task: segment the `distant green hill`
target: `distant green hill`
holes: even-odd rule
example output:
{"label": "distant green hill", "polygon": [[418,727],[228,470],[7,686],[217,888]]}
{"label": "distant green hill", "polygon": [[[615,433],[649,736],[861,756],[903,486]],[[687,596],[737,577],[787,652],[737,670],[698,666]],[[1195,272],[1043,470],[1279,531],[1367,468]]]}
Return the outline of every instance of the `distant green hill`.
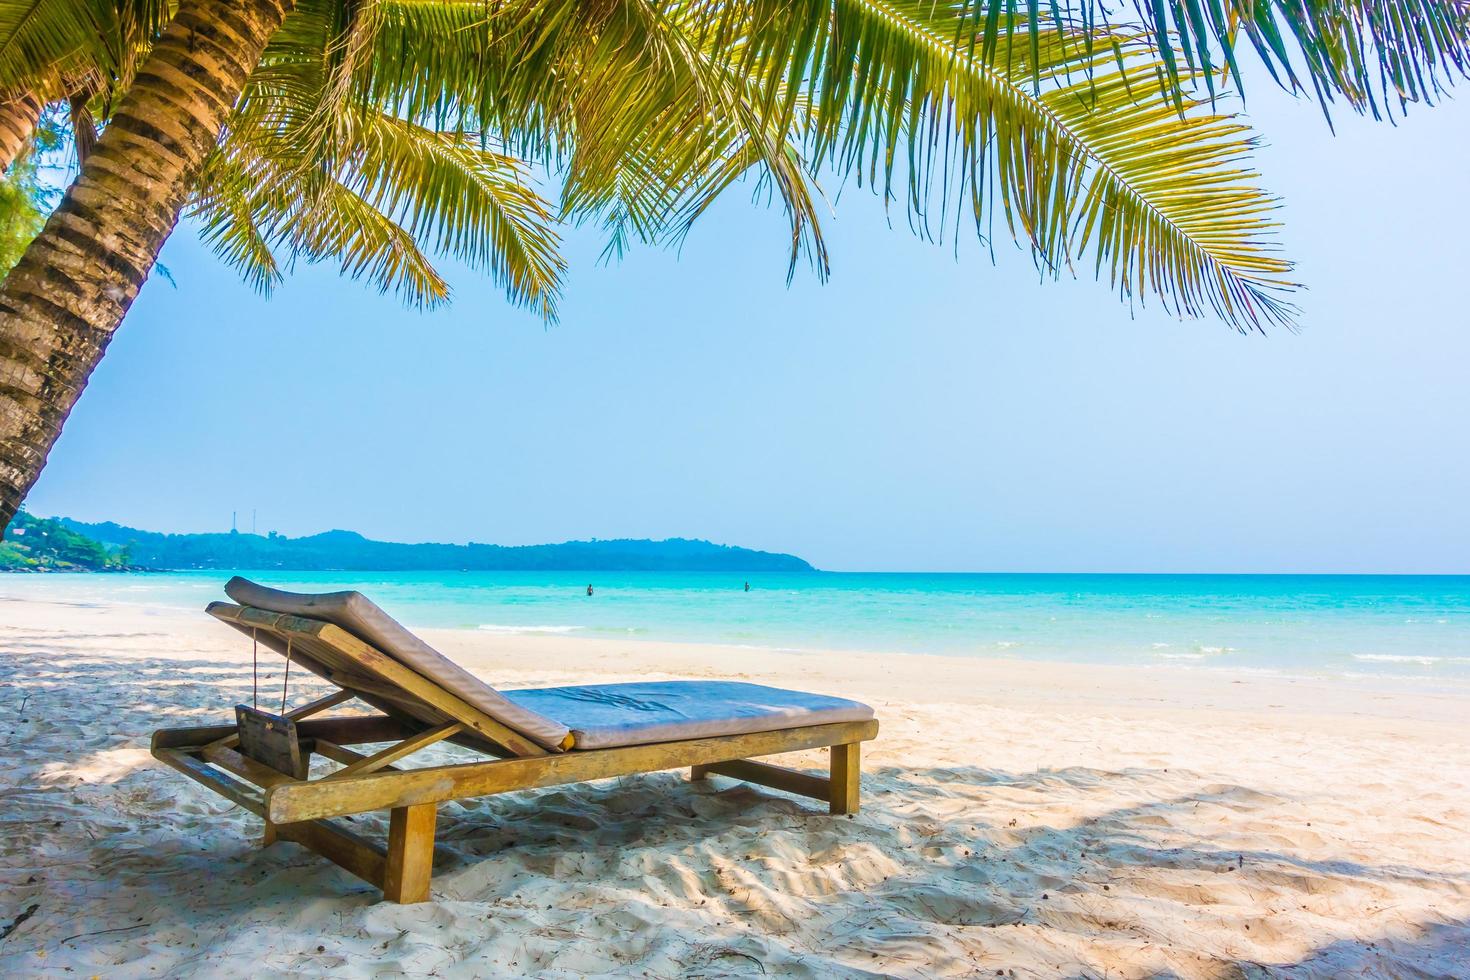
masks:
{"label": "distant green hill", "polygon": [[131,564],[131,558],[126,546],[109,547],[69,526],[63,520],[35,518],[22,510],[9,525],[4,540],[0,542],[0,571],[24,571],[127,570]]}
{"label": "distant green hill", "polygon": [[301,538],[236,533],[166,534],[125,527],[111,522],[91,524],[58,517],[55,522],[70,531],[99,543],[105,552],[125,554],[131,564],[156,569],[193,569],[197,568],[382,571],[437,570],[541,570],[813,572],[813,567],[798,557],[686,539],[584,541],[513,547],[474,543],[463,545],[430,543],[414,544],[372,541],[355,532],[336,530]]}

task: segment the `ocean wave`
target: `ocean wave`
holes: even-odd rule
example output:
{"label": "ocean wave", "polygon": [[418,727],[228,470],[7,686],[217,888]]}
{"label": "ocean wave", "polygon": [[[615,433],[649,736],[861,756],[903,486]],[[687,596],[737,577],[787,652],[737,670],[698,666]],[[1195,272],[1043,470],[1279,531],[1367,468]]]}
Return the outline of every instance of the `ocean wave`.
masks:
{"label": "ocean wave", "polygon": [[1208,654],[1200,652],[1201,653],[1157,653],[1154,655],[1164,659],[1177,660],[1204,660]]}
{"label": "ocean wave", "polygon": [[561,634],[570,633],[582,629],[582,627],[565,625],[516,626],[497,624],[481,624],[477,628],[482,631],[494,633],[513,634],[539,633],[550,634]]}
{"label": "ocean wave", "polygon": [[1419,655],[1358,654],[1354,654],[1353,659],[1366,662],[1401,663],[1410,663],[1428,666],[1438,663],[1470,663],[1470,657],[1450,657]]}
{"label": "ocean wave", "polygon": [[1196,645],[1195,650],[1202,655],[1219,655],[1227,653],[1235,652],[1236,648],[1227,646]]}

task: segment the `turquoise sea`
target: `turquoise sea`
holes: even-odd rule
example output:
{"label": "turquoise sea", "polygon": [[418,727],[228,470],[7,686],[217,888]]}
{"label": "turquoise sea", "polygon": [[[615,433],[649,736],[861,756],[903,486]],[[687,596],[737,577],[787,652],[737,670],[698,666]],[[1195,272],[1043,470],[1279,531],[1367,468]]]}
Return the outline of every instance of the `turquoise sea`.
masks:
{"label": "turquoise sea", "polygon": [[[1342,576],[818,573],[787,575],[753,574],[747,592],[742,574],[561,572],[529,573],[323,573],[258,571],[243,573],[265,584],[313,592],[356,587],[411,625],[581,637],[692,641],[792,650],[860,650],[1076,662],[1145,664],[1319,675],[1397,676],[1470,683],[1470,576]],[[106,575],[69,574],[0,576],[0,596],[72,602],[123,602],[198,609],[221,594],[229,571]]]}

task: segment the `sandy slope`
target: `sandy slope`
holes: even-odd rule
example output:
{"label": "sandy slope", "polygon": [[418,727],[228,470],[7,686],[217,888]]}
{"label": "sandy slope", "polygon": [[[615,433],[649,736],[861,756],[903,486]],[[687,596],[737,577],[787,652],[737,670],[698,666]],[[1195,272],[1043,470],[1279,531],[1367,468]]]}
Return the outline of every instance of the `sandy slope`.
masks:
{"label": "sandy slope", "polygon": [[[0,601],[0,932],[35,907],[0,943],[0,973],[8,976],[381,975],[770,975],[1259,976],[1470,976],[1470,697],[1374,682],[1296,681],[1183,670],[1073,667],[906,656],[782,654],[712,647],[432,632],[434,643],[505,686],[656,676],[733,676],[860,697],[877,706],[884,729],[867,751],[864,811],[854,819],[831,819],[807,802],[719,779],[697,786],[672,773],[447,805],[441,814],[434,903],[408,907],[379,904],[369,887],[291,844],[259,849],[257,821],[148,758],[146,741],[152,727],[222,718],[250,692],[249,644],[199,613]],[[279,698],[279,661],[272,661],[262,688]],[[316,688],[293,682],[295,702]]]}

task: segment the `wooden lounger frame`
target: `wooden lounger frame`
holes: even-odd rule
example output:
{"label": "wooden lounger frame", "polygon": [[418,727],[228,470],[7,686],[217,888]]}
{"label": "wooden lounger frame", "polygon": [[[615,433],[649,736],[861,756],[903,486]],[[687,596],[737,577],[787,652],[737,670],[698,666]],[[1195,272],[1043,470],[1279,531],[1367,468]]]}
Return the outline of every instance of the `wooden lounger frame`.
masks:
{"label": "wooden lounger frame", "polygon": [[[265,820],[265,845],[284,839],[300,843],[381,889],[386,900],[408,904],[429,899],[437,805],[445,801],[690,766],[695,780],[718,774],[826,801],[832,814],[853,814],[859,809],[860,743],[877,736],[876,719],[607,749],[549,752],[338,627],[325,622],[217,602],[207,611],[276,649],[284,645],[294,663],[338,685],[342,690],[285,714],[295,725],[302,757],[315,753],[344,767],[317,779],[298,779],[242,754],[237,725],[163,729],[152,735],[153,756]],[[430,745],[447,739],[493,756],[491,760],[402,770],[393,764]],[[830,773],[825,777],[749,760],[753,758],[830,746]],[[385,809],[390,813],[386,848],[355,833],[332,818]],[[319,717],[320,712],[357,697],[380,710],[372,715]],[[389,742],[393,745],[369,755],[348,746]]]}

